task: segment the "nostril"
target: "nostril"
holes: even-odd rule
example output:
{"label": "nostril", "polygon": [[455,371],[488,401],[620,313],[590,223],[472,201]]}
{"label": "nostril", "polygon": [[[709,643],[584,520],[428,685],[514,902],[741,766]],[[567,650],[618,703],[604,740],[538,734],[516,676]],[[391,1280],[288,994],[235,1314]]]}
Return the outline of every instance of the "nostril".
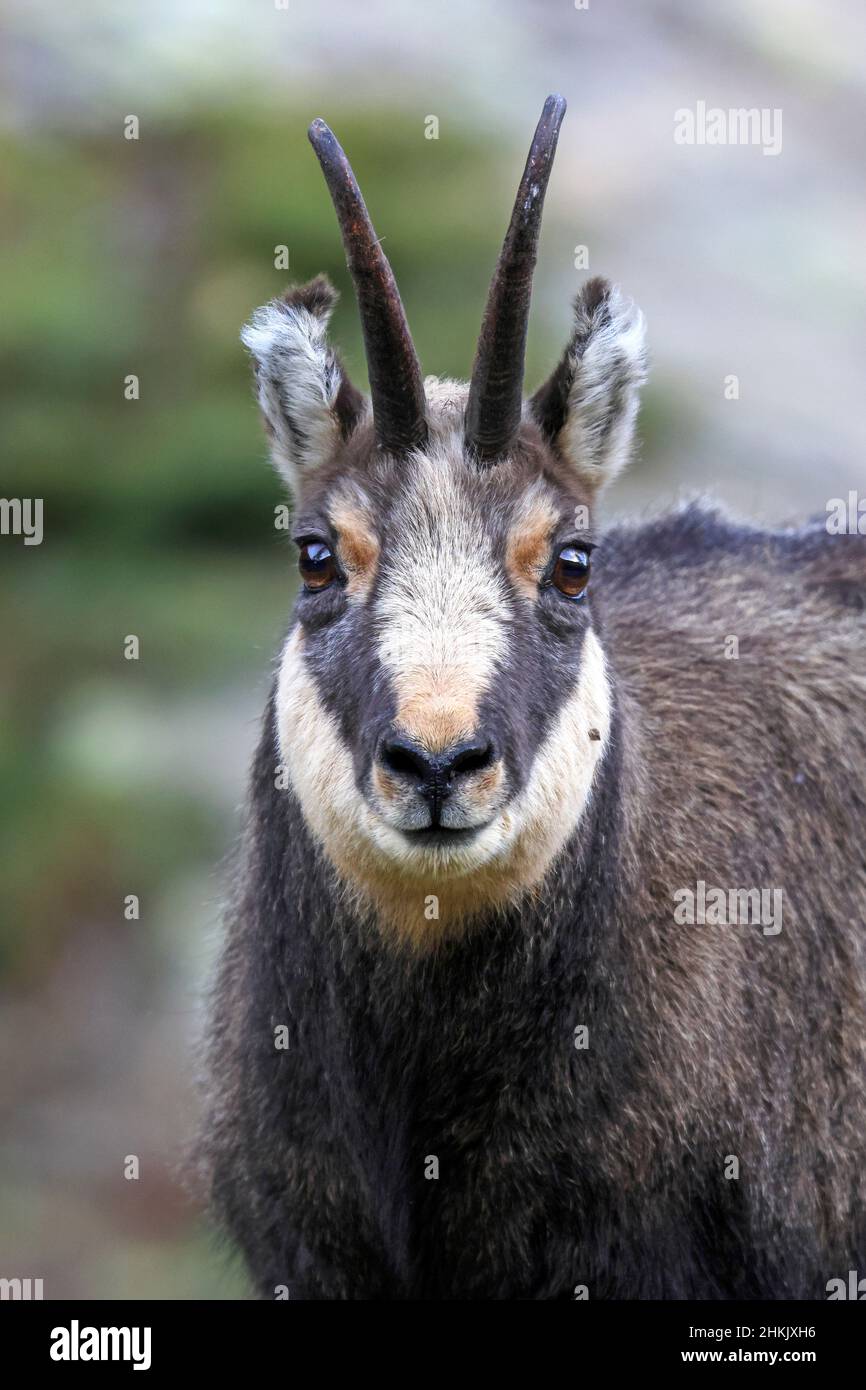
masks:
{"label": "nostril", "polygon": [[449,770],[452,775],[466,775],[483,770],[492,764],[494,760],[494,751],[493,744],[489,741],[457,749],[449,761]]}
{"label": "nostril", "polygon": [[398,736],[383,739],[379,747],[379,761],[390,773],[405,783],[413,785],[425,798],[437,801],[446,798],[461,778],[483,770],[495,763],[496,755],[492,741],[481,738],[455,745],[447,751],[433,755],[412,741]]}
{"label": "nostril", "polygon": [[380,751],[380,759],[385,766],[396,775],[413,780],[424,780],[430,773],[430,764],[421,752],[410,744],[397,740],[391,740],[382,744]]}

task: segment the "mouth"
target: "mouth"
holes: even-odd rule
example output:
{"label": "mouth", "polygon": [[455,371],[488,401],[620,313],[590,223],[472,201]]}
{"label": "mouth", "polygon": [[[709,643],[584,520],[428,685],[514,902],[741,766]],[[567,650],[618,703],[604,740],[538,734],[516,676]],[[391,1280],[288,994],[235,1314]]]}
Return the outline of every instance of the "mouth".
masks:
{"label": "mouth", "polygon": [[436,847],[455,847],[469,843],[475,838],[483,827],[477,826],[462,828],[451,828],[443,826],[433,826],[418,830],[403,830],[403,834],[408,843],[419,848]]}

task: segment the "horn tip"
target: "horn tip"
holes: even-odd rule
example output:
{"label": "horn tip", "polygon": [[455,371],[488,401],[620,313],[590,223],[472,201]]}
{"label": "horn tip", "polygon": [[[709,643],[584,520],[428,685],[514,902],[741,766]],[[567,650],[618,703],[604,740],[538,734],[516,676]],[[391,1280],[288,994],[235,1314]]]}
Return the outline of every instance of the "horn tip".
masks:
{"label": "horn tip", "polygon": [[324,139],[333,138],[333,134],[325,121],[321,118],[315,118],[310,125],[307,132],[310,143],[315,147]]}
{"label": "horn tip", "polygon": [[553,93],[548,96],[544,104],[544,115],[549,116],[555,116],[557,121],[561,121],[565,114],[567,109],[567,101],[565,97],[558,93]]}

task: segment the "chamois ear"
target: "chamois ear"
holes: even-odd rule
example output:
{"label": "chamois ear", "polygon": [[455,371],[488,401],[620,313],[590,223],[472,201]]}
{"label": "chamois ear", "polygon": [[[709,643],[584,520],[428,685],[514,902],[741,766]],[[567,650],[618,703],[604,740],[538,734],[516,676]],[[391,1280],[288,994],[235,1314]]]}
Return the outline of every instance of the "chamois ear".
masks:
{"label": "chamois ear", "polygon": [[642,313],[609,282],[596,278],[585,283],[574,302],[574,330],[561,360],[550,377],[531,398],[530,409],[542,432],[586,484],[597,490],[615,477],[628,462],[638,404],[638,391],[646,375],[645,328]]}
{"label": "chamois ear", "polygon": [[366,410],[366,401],[349,380],[335,351],[326,340],[326,328],[339,295],[325,276],[319,276],[305,285],[288,289],[285,294],[257,310],[240,336],[254,359],[258,400],[270,440],[273,463],[294,491],[301,476],[329,456],[341,438],[347,436]]}

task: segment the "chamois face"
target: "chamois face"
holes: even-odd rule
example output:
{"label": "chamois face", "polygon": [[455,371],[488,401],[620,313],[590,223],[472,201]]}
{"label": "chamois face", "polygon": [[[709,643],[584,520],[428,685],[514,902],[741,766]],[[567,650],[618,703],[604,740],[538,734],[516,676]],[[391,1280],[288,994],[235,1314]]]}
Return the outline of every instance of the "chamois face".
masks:
{"label": "chamois face", "polygon": [[[600,484],[620,468],[628,451],[643,360],[642,321],[604,282],[589,282],[575,304],[575,329],[558,369],[528,404],[513,445],[495,464],[482,463],[465,442],[466,386],[426,379],[426,441],[398,458],[378,446],[369,406],[350,386],[324,334],[336,295],[321,278],[258,311],[243,337],[255,360],[259,398],[276,463],[295,495],[293,536],[299,551],[301,586],[280,665],[277,695],[279,753],[310,829],[344,879],[409,936],[431,935],[535,884],[581,819],[609,735],[610,705],[603,652],[592,622],[593,503]],[[440,899],[440,917],[429,921],[423,906],[431,893]]]}

